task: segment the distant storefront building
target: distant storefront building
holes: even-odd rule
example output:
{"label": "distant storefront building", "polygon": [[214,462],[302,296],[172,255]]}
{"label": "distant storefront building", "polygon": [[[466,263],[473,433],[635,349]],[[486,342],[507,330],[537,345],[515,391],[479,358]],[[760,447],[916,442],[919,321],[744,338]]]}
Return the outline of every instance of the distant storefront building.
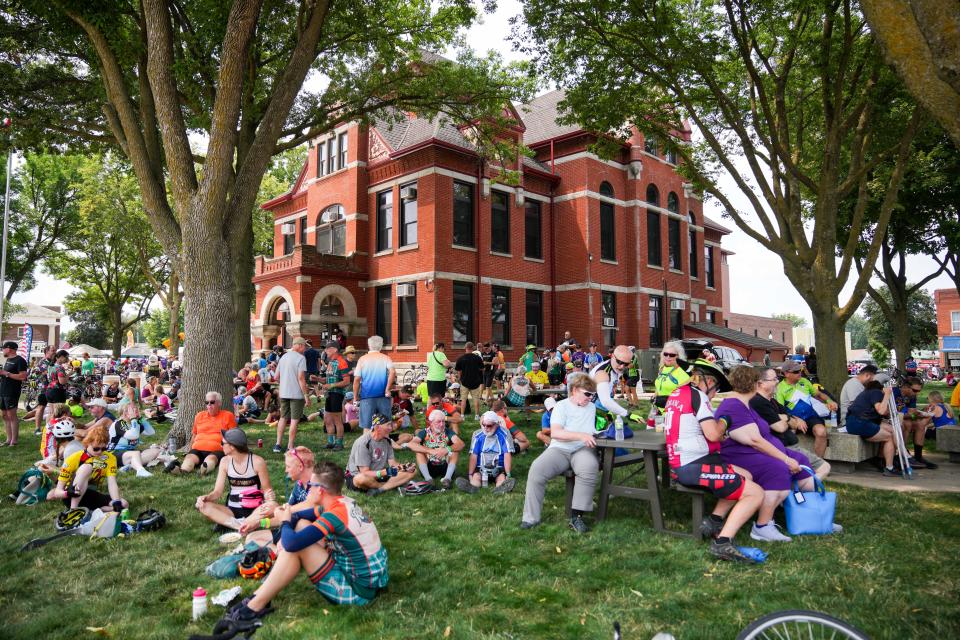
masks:
{"label": "distant storefront building", "polygon": [[62,307],[54,305],[39,305],[29,302],[23,303],[15,303],[23,309],[16,313],[11,314],[3,325],[2,337],[1,341],[11,340],[19,341],[23,334],[25,323],[29,323],[33,329],[32,356],[42,355],[43,348],[48,344],[61,345],[61,327]]}
{"label": "distant storefront building", "polygon": [[941,364],[946,367],[960,370],[960,293],[955,289],[941,289],[934,291],[934,298],[937,316],[938,338],[941,355]]}

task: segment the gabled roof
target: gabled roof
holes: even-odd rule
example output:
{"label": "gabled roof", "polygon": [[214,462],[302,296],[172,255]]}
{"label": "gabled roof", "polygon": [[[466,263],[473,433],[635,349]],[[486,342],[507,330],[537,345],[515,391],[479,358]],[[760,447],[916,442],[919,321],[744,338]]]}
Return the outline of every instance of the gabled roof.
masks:
{"label": "gabled roof", "polygon": [[718,231],[725,235],[732,233],[732,230],[722,225],[710,218],[704,215],[704,227],[710,228]]}
{"label": "gabled roof", "polygon": [[695,322],[691,323],[686,323],[685,326],[705,334],[721,338],[731,343],[753,348],[770,349],[784,349],[789,347],[781,343],[749,334],[723,326],[705,322]]}
{"label": "gabled roof", "polygon": [[530,103],[522,106],[520,112],[526,126],[523,141],[528,146],[564,135],[576,132],[582,129],[579,125],[561,125],[556,122],[559,116],[558,105],[566,93],[561,90],[555,90],[532,99]]}
{"label": "gabled roof", "polygon": [[439,116],[429,119],[414,116],[395,122],[379,119],[372,125],[381,136],[394,154],[419,145],[434,139],[470,151],[476,151],[475,146],[463,136],[459,130],[445,118]]}

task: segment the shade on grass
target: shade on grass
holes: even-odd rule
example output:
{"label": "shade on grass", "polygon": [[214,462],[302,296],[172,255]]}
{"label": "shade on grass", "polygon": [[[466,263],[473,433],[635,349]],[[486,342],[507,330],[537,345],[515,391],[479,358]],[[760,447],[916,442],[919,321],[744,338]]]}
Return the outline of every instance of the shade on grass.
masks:
{"label": "shade on grass", "polygon": [[[519,458],[514,470],[520,481],[513,494],[498,498],[484,492],[471,496],[455,492],[407,498],[395,493],[359,500],[378,526],[390,556],[390,586],[370,607],[338,609],[315,594],[306,578],[299,578],[273,602],[276,609],[256,638],[610,638],[612,621],[620,620],[627,638],[645,638],[667,630],[680,640],[732,638],[750,621],[773,610],[813,608],[846,619],[876,638],[960,637],[956,557],[960,535],[960,495],[902,493],[831,484],[839,496],[838,520],[847,528],[842,537],[796,538],[793,543],[758,545],[741,532],[738,544],[763,546],[771,555],[765,566],[745,567],[712,561],[703,543],[653,533],[646,504],[614,499],[607,520],[583,538],[567,529],[562,510],[564,485],[560,479],[549,484],[543,525],[527,532],[518,529],[527,469],[541,448],[528,431],[534,454]],[[23,555],[16,551],[25,540],[53,533],[54,504],[22,508],[5,499],[0,504],[0,541],[7,552],[0,557],[0,603],[5,621],[0,638],[94,638],[86,627],[102,627],[111,638],[184,638],[190,633],[208,633],[221,610],[216,606],[200,623],[190,622],[192,590],[202,584],[210,594],[237,584],[249,594],[256,585],[244,580],[216,581],[204,575],[203,568],[223,551],[208,523],[192,507],[197,496],[210,490],[214,478],[157,476],[143,480],[124,473],[119,482],[135,513],[150,506],[165,512],[169,524],[164,530],[123,539],[89,541],[75,536]],[[25,430],[21,447],[0,450],[0,478],[9,488],[36,457],[36,440]],[[689,498],[668,491],[664,499],[668,527],[689,527]],[[257,451],[267,459],[274,485],[283,491],[282,458],[265,449]],[[299,442],[316,449],[323,441],[321,424],[302,426]],[[346,464],[351,436],[346,451],[318,456]],[[270,444],[273,438],[263,426],[248,432]],[[469,419],[464,432],[476,427]]]}

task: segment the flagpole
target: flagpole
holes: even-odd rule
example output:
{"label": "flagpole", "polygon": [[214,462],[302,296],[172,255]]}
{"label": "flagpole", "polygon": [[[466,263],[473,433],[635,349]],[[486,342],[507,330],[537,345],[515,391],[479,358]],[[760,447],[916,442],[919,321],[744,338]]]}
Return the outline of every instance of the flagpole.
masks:
{"label": "flagpole", "polygon": [[[11,143],[8,153],[6,171],[5,194],[2,239],[2,250],[0,250],[0,337],[2,337],[4,321],[5,281],[6,260],[9,216],[10,194],[10,187],[12,168],[12,160],[14,152],[13,146]],[[4,118],[2,122],[3,128],[9,130],[11,125],[10,118]]]}

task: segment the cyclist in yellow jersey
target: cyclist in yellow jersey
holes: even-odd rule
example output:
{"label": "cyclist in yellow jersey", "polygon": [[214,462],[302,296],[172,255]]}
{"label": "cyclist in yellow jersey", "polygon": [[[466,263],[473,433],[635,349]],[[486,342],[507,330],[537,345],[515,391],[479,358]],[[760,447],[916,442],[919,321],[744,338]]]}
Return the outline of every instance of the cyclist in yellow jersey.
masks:
{"label": "cyclist in yellow jersey", "polygon": [[664,345],[660,358],[660,366],[657,377],[654,382],[656,396],[654,401],[659,413],[663,413],[667,399],[675,389],[688,383],[690,379],[685,370],[686,362],[686,356],[685,351],[680,341],[669,341]]}
{"label": "cyclist in yellow jersey", "polygon": [[[84,507],[91,509],[101,508],[106,511],[111,509],[119,511],[128,506],[127,502],[122,499],[116,478],[117,466],[115,455],[105,450],[110,440],[106,427],[99,426],[90,429],[83,439],[84,449],[67,457],[60,471],[57,487],[48,493],[47,500],[61,500],[69,508]],[[101,487],[105,479],[109,495],[105,495],[91,486]]]}

